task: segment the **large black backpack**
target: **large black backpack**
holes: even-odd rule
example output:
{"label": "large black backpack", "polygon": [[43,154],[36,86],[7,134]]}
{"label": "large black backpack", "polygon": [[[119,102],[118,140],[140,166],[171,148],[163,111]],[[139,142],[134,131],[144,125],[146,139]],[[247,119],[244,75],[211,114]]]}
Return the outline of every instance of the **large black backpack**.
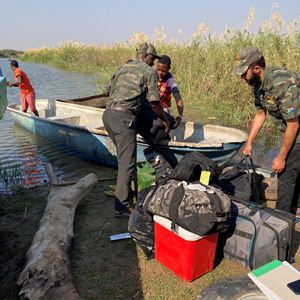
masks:
{"label": "large black backpack", "polygon": [[210,178],[209,183],[214,185],[217,181],[220,173],[220,170],[216,162],[198,152],[191,152],[186,154],[176,166],[170,175],[170,179],[174,179],[180,181],[187,181],[191,182],[200,180],[201,172],[204,171],[210,171]]}

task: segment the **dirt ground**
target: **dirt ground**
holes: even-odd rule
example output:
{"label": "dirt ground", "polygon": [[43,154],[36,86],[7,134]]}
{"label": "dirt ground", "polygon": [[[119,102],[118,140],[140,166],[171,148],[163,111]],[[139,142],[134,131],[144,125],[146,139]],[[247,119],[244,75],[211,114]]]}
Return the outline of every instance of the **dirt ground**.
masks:
{"label": "dirt ground", "polygon": [[[111,242],[109,237],[113,235],[128,232],[127,227],[128,219],[121,219],[113,217],[114,205],[114,198],[105,195],[104,191],[108,190],[108,184],[115,184],[114,180],[107,182],[99,182],[98,187],[83,199],[76,212],[74,227],[75,242],[72,253],[72,270],[80,296],[85,299],[193,299],[207,286],[211,283],[222,278],[240,274],[247,274],[249,270],[233,262],[223,258],[219,255],[216,256],[214,270],[188,284],[183,281],[154,259],[148,261],[139,247],[130,239]],[[12,300],[17,299],[18,289],[16,283],[22,269],[25,255],[31,244],[33,237],[39,226],[39,221],[43,214],[50,189],[50,183],[27,190],[23,190],[17,194],[10,196],[0,195],[0,299]],[[300,223],[296,227],[296,232],[294,242],[295,262],[293,266],[300,271]],[[116,169],[102,166],[93,171],[101,178],[116,176]],[[267,205],[274,207],[275,201],[269,201]],[[77,179],[81,177],[87,174],[79,174]]]}

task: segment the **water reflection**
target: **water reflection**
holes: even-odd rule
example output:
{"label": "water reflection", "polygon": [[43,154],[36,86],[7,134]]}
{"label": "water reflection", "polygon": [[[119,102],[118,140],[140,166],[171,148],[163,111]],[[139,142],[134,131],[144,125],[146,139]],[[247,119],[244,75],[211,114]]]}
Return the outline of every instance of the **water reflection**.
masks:
{"label": "water reflection", "polygon": [[[254,141],[252,145],[253,146],[252,151],[252,156],[254,164],[264,167],[270,168],[273,160],[277,157],[282,143],[283,137],[282,133],[279,132],[274,128],[266,130],[262,130],[258,135]],[[243,158],[242,148],[235,157],[236,160]],[[249,134],[249,129],[245,128],[241,130],[243,130]]]}
{"label": "water reflection", "polygon": [[43,176],[39,176],[39,173],[42,171],[40,163],[40,159],[38,158],[36,154],[36,150],[30,145],[28,141],[20,145],[20,149],[16,149],[22,159],[21,170],[22,168],[22,183],[24,187],[28,187],[33,186],[39,184],[41,184],[43,180]]}

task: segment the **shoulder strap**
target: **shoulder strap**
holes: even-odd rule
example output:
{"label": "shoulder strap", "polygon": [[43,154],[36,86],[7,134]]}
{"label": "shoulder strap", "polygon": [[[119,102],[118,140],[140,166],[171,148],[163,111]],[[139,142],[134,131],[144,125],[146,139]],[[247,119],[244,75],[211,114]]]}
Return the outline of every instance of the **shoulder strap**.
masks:
{"label": "shoulder strap", "polygon": [[155,193],[159,187],[161,185],[157,184],[156,185],[154,189],[153,189],[151,194],[148,198],[143,204],[143,212],[149,222],[151,220],[151,216],[150,215],[147,211],[148,206],[153,197]]}
{"label": "shoulder strap", "polygon": [[182,183],[177,187],[175,189],[172,198],[170,202],[169,211],[169,218],[170,218],[172,222],[171,225],[171,229],[174,233],[175,229],[175,227],[177,215],[178,208],[184,196],[185,192],[184,188]]}
{"label": "shoulder strap", "polygon": [[226,178],[228,175],[233,176],[238,173],[240,169],[244,169],[240,167],[240,166],[243,161],[245,161],[246,167],[247,172],[243,171],[249,175],[247,177],[250,184],[251,180],[251,177],[247,160],[246,161],[247,156],[250,160],[253,171],[255,174],[255,169],[253,163],[252,158],[246,154],[241,160],[232,167],[233,168],[220,175],[220,176],[219,180]]}

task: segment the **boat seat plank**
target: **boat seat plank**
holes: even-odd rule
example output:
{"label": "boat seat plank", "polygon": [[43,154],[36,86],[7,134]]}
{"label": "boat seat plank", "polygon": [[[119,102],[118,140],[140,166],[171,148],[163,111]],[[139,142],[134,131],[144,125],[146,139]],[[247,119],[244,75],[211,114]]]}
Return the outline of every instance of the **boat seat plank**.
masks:
{"label": "boat seat plank", "polygon": [[71,124],[78,125],[79,125],[80,119],[80,114],[70,113],[68,114],[61,115],[49,117],[47,119],[55,121],[59,121]]}
{"label": "boat seat plank", "polygon": [[88,129],[94,129],[101,130],[105,130],[105,128],[102,123],[93,123],[95,124],[91,124],[84,126]]}

